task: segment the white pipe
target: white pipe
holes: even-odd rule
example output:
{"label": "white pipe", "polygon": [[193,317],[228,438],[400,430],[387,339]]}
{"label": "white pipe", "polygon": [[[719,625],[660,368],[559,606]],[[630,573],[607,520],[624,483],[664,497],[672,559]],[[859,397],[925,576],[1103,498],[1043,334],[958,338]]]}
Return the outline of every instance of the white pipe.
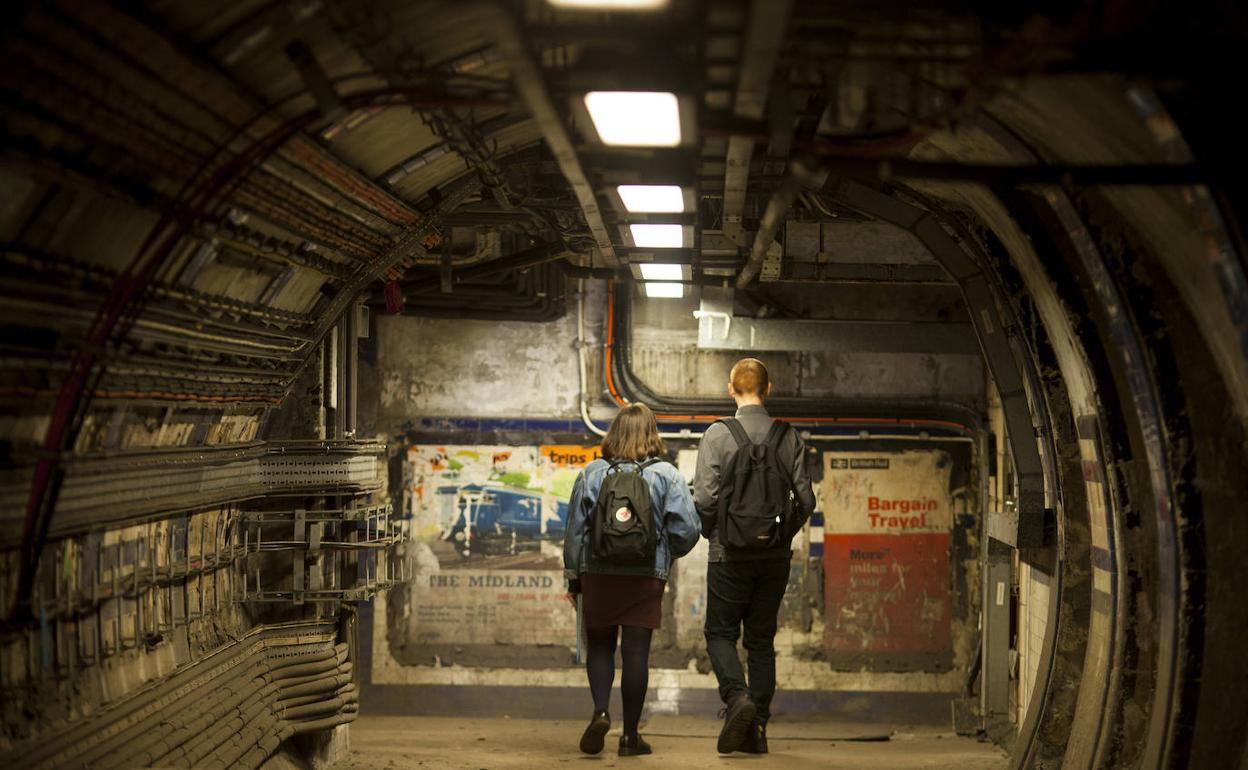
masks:
{"label": "white pipe", "polygon": [[600,436],[605,436],[606,432],[594,423],[589,414],[587,403],[587,377],[585,351],[586,346],[585,331],[585,282],[583,278],[578,280],[578,339],[577,343],[579,370],[579,402],[581,418],[586,427],[594,434]]}
{"label": "white pipe", "polygon": [[[586,427],[594,434],[600,436],[606,436],[606,431],[593,422],[588,410],[587,376],[585,352],[586,348],[585,329],[585,279],[578,279],[578,348],[580,391],[579,397],[581,418]],[[660,437],[666,439],[700,439],[704,433],[686,430],[676,432],[659,432]]]}

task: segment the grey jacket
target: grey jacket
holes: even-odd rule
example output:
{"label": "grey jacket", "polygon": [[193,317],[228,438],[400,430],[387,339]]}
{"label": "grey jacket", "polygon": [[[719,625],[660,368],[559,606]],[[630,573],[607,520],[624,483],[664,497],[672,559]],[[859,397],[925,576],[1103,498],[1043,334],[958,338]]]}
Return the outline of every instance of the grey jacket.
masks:
{"label": "grey jacket", "polygon": [[[792,552],[788,543],[771,550],[747,553],[725,552],[715,533],[721,470],[738,448],[728,428],[721,423],[714,423],[705,431],[699,447],[696,473],[693,484],[695,505],[703,525],[703,532],[711,542],[708,558],[710,562],[788,558]],[[805,445],[796,429],[790,429],[780,447],[780,458],[785,467],[791,468],[796,501],[795,514],[799,519],[792,528],[797,531],[809,518],[817,505],[805,464]],[[735,415],[753,442],[763,441],[774,422],[762,405],[746,405],[739,408]]]}

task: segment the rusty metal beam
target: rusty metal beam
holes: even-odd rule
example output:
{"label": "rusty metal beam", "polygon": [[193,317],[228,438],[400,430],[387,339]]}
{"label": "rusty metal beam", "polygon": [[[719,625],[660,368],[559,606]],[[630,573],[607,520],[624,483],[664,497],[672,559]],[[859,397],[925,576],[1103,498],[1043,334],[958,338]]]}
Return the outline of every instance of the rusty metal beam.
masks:
{"label": "rusty metal beam", "polygon": [[[733,112],[737,117],[751,121],[760,121],[765,114],[769,89],[779,49],[783,39],[792,4],[791,0],[755,0],[751,4],[743,53],[740,64]],[[728,141],[724,182],[723,231],[728,238],[742,247],[746,246],[742,229],[742,218],[749,179],[749,171],[754,142],[751,137],[733,134]]]}
{"label": "rusty metal beam", "polygon": [[512,10],[504,4],[483,2],[472,5],[484,28],[489,30],[508,65],[514,84],[539,127],[546,142],[578,200],[587,225],[606,264],[611,267],[618,266],[619,262],[608,230],[602,216],[594,189],[587,176],[562,116],[554,105],[540,68],[529,49]]}

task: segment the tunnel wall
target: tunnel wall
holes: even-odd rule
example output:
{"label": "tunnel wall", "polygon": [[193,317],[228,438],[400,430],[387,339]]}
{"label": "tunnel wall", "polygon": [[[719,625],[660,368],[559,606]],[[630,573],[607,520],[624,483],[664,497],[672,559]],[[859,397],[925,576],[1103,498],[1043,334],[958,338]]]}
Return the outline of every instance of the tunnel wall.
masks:
{"label": "tunnel wall", "polygon": [[[741,356],[756,355],[768,366],[775,396],[819,398],[938,399],[958,402],[982,410],[985,377],[980,355],[889,353],[866,351],[823,351],[767,352],[699,349],[698,322],[693,313],[699,306],[699,298],[694,293],[681,300],[633,299],[631,353],[635,374],[655,392],[667,396],[724,397],[728,370]],[[817,300],[803,294],[795,301],[809,303],[808,311],[816,317],[842,320],[930,322],[965,319],[965,311],[956,292],[946,287],[905,286],[885,288],[867,285],[847,286],[818,286]],[[796,286],[781,287],[772,290],[783,296],[786,289],[797,296]]]}
{"label": "tunnel wall", "polygon": [[[576,313],[570,312],[553,323],[495,322],[380,315],[374,320],[375,340],[370,341],[370,362],[362,391],[361,418],[363,426],[385,434],[414,417],[564,418],[577,415]],[[774,395],[814,398],[936,399],[961,403],[982,411],[985,371],[979,355],[809,351],[786,353],[710,350],[698,348],[697,296],[692,295],[680,300],[651,300],[634,295],[630,344],[635,375],[660,395],[724,399],[729,368],[744,355],[758,355],[770,368]],[[944,287],[901,287],[888,290],[860,287],[821,287],[819,293],[826,296],[825,313],[844,320],[899,320],[921,322],[963,318],[965,312],[957,294]],[[590,408],[607,420],[612,412],[603,409],[600,355],[590,348]],[[591,344],[599,339],[600,329],[587,329]],[[601,317],[603,307],[587,308],[587,315]],[[590,302],[606,299],[594,292]]]}
{"label": "tunnel wall", "polygon": [[[816,488],[820,511],[795,539],[790,579],[776,640],[780,688],[790,692],[782,709],[801,712],[831,692],[858,693],[867,699],[854,708],[842,702],[836,709],[858,708],[884,719],[901,718],[873,699],[881,692],[919,694],[923,720],[944,720],[971,657],[976,612],[974,518],[951,498],[951,472],[965,483],[970,474],[965,451],[956,464],[944,449],[879,444],[864,448],[850,444],[818,458],[826,466],[871,463],[873,478],[863,487],[855,475],[827,476]],[[412,580],[376,604],[371,684],[409,689],[378,696],[379,707],[451,712],[463,705],[462,699],[438,705],[420,700],[420,693],[449,684],[487,688],[534,685],[550,688],[580,687],[574,611],[564,603],[559,509],[579,465],[595,456],[595,446],[410,445],[406,451],[413,515]],[[717,699],[702,636],[707,548],[704,540],[674,567],[664,602],[664,621],[652,647],[652,711],[699,712]],[[883,523],[871,534],[825,533],[827,510],[839,521],[868,522],[869,499],[879,494],[931,503],[933,520],[923,533],[902,530],[898,522]],[[463,510],[447,503],[474,494],[479,486],[512,500],[487,515],[486,523],[502,522],[497,531],[466,542],[453,534]],[[886,577],[876,582],[854,567],[848,548],[874,549]],[[530,519],[501,521],[520,507],[517,497],[531,501],[548,533]],[[676,463],[690,476],[696,461],[695,447],[679,449]],[[923,459],[935,473],[915,477],[914,459]],[[537,692],[536,704],[548,702]]]}
{"label": "tunnel wall", "polygon": [[376,423],[387,430],[416,416],[531,417],[561,417],[577,415],[579,385],[575,347],[576,331],[575,315],[569,313],[556,322],[542,324],[385,316],[377,318]]}
{"label": "tunnel wall", "polygon": [[[1013,758],[1017,767],[1050,761],[1117,766],[1146,762],[1216,766],[1242,759],[1244,712],[1225,685],[1242,665],[1242,657],[1225,651],[1242,632],[1242,603],[1226,604],[1226,586],[1241,582],[1242,559],[1233,565],[1214,544],[1237,542],[1242,528],[1227,519],[1222,504],[1245,476],[1223,471],[1225,457],[1243,458],[1245,338],[1243,269],[1206,187],[1113,185],[1083,189],[1064,183],[1021,192],[972,184],[917,182],[916,187],[954,207],[990,252],[1009,254],[1008,301],[1037,314],[1045,329],[1030,345],[1044,372],[1043,404],[1051,413],[1059,471],[1049,504],[1056,504],[1059,570],[1048,618],[1039,617],[1036,578],[1047,584],[1053,579],[1028,564],[1022,571],[1021,645],[1029,659],[1038,641],[1043,659],[1034,681],[1027,676],[1023,688],[1041,696],[1016,704],[1026,719]],[[916,148],[915,157],[1002,162],[1184,162],[1192,156],[1157,94],[1110,76],[1039,82],[993,100],[977,124],[934,134]]]}
{"label": "tunnel wall", "polygon": [[[391,440],[391,484],[404,490],[399,507],[411,518],[413,538],[408,553],[413,579],[374,606],[371,683],[380,691],[371,701],[380,709],[453,709],[464,706],[462,699],[437,704],[422,695],[450,685],[471,685],[482,689],[537,684],[552,692],[581,687],[583,674],[575,667],[575,616],[562,599],[560,511],[578,469],[596,454],[595,442],[576,414],[575,356],[576,327],[573,314],[554,323],[483,323],[377,317],[373,353],[361,379],[377,383],[375,431]],[[847,567],[829,607],[825,504],[794,542],[795,554],[778,637],[781,687],[802,696],[785,707],[799,710],[835,692],[867,694],[867,702],[887,701],[904,712],[904,694],[916,695],[926,719],[947,720],[949,698],[959,690],[972,653],[977,597],[975,498],[966,491],[974,472],[968,445],[842,440],[816,448],[816,492],[824,502],[836,493],[824,469],[838,459],[884,463],[918,453],[939,462],[941,556],[926,563],[942,564],[902,602],[887,588],[850,597]],[[652,709],[672,711],[708,706],[716,699],[701,630],[705,593],[706,545],[704,541],[675,566],[652,656]],[[643,377],[671,376],[666,361],[701,358],[702,379],[673,378],[688,396],[721,390],[737,354],[696,350],[696,326],[688,303],[663,306],[648,310],[670,320],[645,327],[638,348],[663,354],[638,369]],[[977,357],[949,356],[947,376],[907,377],[889,369],[861,384],[976,403],[982,399],[982,372]],[[877,616],[827,643],[825,614],[846,617],[866,610]],[[496,531],[463,535],[473,524],[462,513],[486,492],[499,498],[479,523]],[[669,438],[676,464],[691,479],[696,458],[696,443]],[[590,405],[604,425],[612,413],[600,380],[590,380]],[[915,549],[900,548],[886,560],[892,575],[915,564]],[[588,308],[587,340],[601,340],[602,308]],[[920,629],[924,610],[942,631],[930,636]],[[896,478],[904,490],[909,479],[896,467],[872,473]],[[601,372],[600,351],[590,348],[588,369]],[[879,627],[913,621],[914,629],[880,632]],[[512,380],[505,371],[512,360],[524,375]],[[865,497],[851,515],[867,521]],[[454,398],[454,394],[500,394],[482,399]],[[923,607],[922,591],[941,593]],[[514,347],[533,347],[517,358]],[[899,531],[883,537],[905,540]]]}

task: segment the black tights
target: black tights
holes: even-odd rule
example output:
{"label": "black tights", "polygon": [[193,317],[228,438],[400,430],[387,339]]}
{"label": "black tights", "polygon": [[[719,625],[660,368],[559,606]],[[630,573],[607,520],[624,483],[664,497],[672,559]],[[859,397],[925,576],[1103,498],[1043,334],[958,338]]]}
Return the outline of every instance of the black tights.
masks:
{"label": "black tights", "polygon": [[596,628],[586,628],[587,654],[586,668],[596,712],[608,710],[611,689],[614,678],[614,665],[617,636],[623,636],[620,647],[622,663],[621,689],[624,718],[623,733],[629,736],[636,735],[648,684],[648,659],[651,643],[652,629],[613,625]]}

